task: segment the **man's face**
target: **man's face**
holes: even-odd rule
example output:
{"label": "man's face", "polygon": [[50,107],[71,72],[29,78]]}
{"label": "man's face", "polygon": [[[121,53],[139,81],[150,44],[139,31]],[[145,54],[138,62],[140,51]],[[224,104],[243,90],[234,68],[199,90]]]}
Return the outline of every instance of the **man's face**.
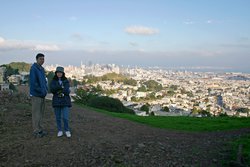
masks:
{"label": "man's face", "polygon": [[38,57],[37,62],[39,65],[43,65],[44,61],[44,57]]}

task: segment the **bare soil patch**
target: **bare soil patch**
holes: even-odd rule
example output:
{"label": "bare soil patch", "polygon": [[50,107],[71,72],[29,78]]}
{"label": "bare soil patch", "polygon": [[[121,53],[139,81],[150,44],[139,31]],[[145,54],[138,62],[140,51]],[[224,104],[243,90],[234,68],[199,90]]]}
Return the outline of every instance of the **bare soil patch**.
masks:
{"label": "bare soil patch", "polygon": [[42,138],[35,138],[32,136],[31,113],[31,106],[28,102],[16,104],[15,102],[11,102],[0,105],[1,114],[0,121],[0,166],[97,166],[105,166],[109,167],[113,166],[130,167],[151,167],[155,166],[159,167],[178,166],[200,166],[204,167],[213,166],[223,166],[223,162],[232,161],[229,158],[230,149],[226,143],[231,140],[250,132],[250,128],[231,131],[202,133],[193,133],[172,131],[155,128],[118,118],[111,117],[104,114],[88,110],[75,105],[71,109],[71,117],[70,126],[72,130],[72,137],[69,139],[65,136],[58,138],[57,133],[54,113],[51,102],[47,101],[44,123],[44,127],[48,131],[48,135]]}

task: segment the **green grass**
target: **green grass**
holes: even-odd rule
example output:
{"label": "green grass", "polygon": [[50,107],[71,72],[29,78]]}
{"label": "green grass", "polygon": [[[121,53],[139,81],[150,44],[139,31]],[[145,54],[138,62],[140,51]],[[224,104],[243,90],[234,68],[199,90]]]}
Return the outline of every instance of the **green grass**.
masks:
{"label": "green grass", "polygon": [[[89,107],[81,105],[83,107],[88,109],[106,114],[111,116],[125,119],[144,124],[154,127],[177,131],[196,132],[224,131],[229,130],[245,128],[250,128],[250,118],[246,118],[244,117],[240,118],[234,117],[205,117],[201,118],[189,117],[180,117],[158,116],[148,116],[146,117],[128,114],[118,113],[111,112],[99,109]],[[250,134],[248,135],[239,137],[238,139],[235,139],[228,143],[232,150],[230,153],[231,161],[227,161],[223,166],[232,166],[231,162],[237,162],[237,156],[239,145],[242,145],[242,151],[243,165],[250,166]]]}
{"label": "green grass", "polygon": [[241,156],[243,158],[243,162],[241,162],[245,165],[248,165],[249,167],[250,163],[250,135],[246,135],[239,138],[240,139],[235,140],[228,144],[232,145],[231,146],[233,151],[232,152],[231,157],[232,161],[237,161],[238,154],[239,150],[239,146],[242,145],[242,149]]}
{"label": "green grass", "polygon": [[191,117],[187,117],[179,116],[175,117],[165,116],[146,116],[146,117],[128,114],[118,113],[111,112],[99,109],[83,106],[84,108],[88,108],[95,111],[100,112],[116,117],[122,118],[136,122],[148,125],[154,127],[165,129],[183,131],[199,132],[208,131],[217,131],[230,130],[243,128],[250,127],[250,118],[225,117],[205,117],[201,118]]}

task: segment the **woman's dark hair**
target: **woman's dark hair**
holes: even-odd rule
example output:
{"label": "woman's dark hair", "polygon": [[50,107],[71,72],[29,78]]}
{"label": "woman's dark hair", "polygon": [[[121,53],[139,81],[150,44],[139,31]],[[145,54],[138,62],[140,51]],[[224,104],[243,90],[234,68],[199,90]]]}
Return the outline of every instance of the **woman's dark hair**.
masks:
{"label": "woman's dark hair", "polygon": [[[63,74],[61,78],[61,80],[66,80],[68,78],[65,77],[65,73],[61,73]],[[55,80],[59,80],[59,79],[56,74],[58,72],[55,72],[55,74],[53,78]]]}

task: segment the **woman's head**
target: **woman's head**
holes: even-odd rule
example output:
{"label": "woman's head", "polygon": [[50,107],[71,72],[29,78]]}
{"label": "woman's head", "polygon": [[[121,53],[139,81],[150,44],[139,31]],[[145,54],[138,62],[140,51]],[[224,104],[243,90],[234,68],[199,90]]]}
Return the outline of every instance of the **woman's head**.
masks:
{"label": "woman's head", "polygon": [[65,74],[61,72],[56,72],[56,76],[59,78],[63,78],[61,77]]}
{"label": "woman's head", "polygon": [[56,69],[55,73],[57,78],[64,78],[65,77],[64,68],[60,66],[59,65]]}

